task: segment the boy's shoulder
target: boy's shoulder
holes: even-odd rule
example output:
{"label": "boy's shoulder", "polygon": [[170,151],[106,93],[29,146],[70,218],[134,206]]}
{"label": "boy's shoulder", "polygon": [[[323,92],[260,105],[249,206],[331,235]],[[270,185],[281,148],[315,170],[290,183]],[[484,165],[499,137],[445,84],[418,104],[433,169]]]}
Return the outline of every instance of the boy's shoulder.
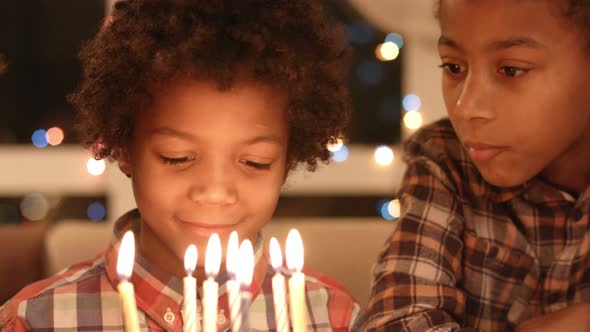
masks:
{"label": "boy's shoulder", "polygon": [[485,196],[489,199],[494,200],[502,196],[502,190],[487,183],[470,158],[466,150],[460,141],[449,119],[444,118],[420,129],[404,142],[404,159],[410,169],[405,175],[413,178],[407,180],[411,183],[420,183],[424,181],[431,183],[430,177],[434,177],[449,190],[455,194],[457,198],[465,202],[471,202],[478,197]]}
{"label": "boy's shoulder", "polygon": [[[0,326],[19,325],[25,324],[29,328],[53,328],[54,318],[59,316],[61,311],[74,313],[85,309],[79,307],[80,303],[92,304],[92,301],[79,301],[80,297],[89,298],[103,295],[109,291],[104,259],[102,254],[93,259],[82,262],[72,266],[52,277],[38,281],[25,287],[12,298],[0,307]],[[113,295],[117,296],[116,291],[112,288]]]}
{"label": "boy's shoulder", "polygon": [[459,139],[449,119],[444,118],[422,128],[404,142],[404,159],[408,166],[405,181],[413,185],[428,183],[428,187],[432,189],[433,177],[448,190],[454,194],[457,199],[466,204],[476,204],[489,201],[504,202],[521,193],[524,187],[503,188],[492,185],[486,181],[472,161],[467,151]]}
{"label": "boy's shoulder", "polygon": [[324,316],[330,320],[333,329],[353,329],[354,326],[359,326],[362,322],[364,315],[360,305],[348,291],[340,283],[328,276],[312,270],[304,269],[306,281],[306,290],[307,296],[311,310],[318,319]]}
{"label": "boy's shoulder", "polygon": [[326,275],[316,271],[304,268],[303,272],[305,273],[307,290],[324,289],[335,292],[342,293],[348,297],[351,301],[355,301],[353,297],[343,285],[334,279]]}
{"label": "boy's shoulder", "polygon": [[415,158],[426,157],[438,163],[457,161],[470,161],[449,119],[444,118],[422,128],[407,139],[404,143],[404,159],[407,161]]}

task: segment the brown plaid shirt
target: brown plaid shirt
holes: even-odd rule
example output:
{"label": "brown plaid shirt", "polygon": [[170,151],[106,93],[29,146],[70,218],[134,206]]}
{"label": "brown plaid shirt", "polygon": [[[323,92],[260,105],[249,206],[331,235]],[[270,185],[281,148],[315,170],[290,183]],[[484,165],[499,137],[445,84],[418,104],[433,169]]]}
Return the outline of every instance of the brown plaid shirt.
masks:
{"label": "brown plaid shirt", "polygon": [[571,304],[590,300],[590,241],[589,222],[590,186],[578,199],[536,178],[516,188],[504,189],[486,184],[460,143],[449,121],[442,120],[418,132],[405,144],[407,169],[400,192],[402,212],[393,232],[375,265],[373,292],[366,329],[370,331],[510,331],[526,319],[560,310]]}

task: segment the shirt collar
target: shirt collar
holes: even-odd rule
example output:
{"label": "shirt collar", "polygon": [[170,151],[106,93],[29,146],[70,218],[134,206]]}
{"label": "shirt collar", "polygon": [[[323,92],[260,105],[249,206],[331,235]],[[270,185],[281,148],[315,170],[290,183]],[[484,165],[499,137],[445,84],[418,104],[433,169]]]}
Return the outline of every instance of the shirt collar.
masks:
{"label": "shirt collar", "polygon": [[[181,306],[183,298],[182,280],[160,269],[152,264],[136,250],[136,257],[131,281],[134,286],[137,306],[161,326],[169,330],[180,331],[182,327]],[[135,209],[125,214],[115,222],[112,242],[105,254],[105,264],[108,278],[115,289],[119,282],[116,271],[117,260],[120,243],[124,233],[128,230],[132,230],[138,239],[139,234],[141,217],[139,211]],[[269,258],[264,249],[261,233],[254,244],[255,264],[253,279],[250,290],[253,300],[261,290],[268,268]],[[226,287],[227,275],[218,275],[216,279],[219,284],[219,313],[225,316],[220,325],[221,329],[230,322]],[[198,280],[198,299],[202,298],[202,280]]]}

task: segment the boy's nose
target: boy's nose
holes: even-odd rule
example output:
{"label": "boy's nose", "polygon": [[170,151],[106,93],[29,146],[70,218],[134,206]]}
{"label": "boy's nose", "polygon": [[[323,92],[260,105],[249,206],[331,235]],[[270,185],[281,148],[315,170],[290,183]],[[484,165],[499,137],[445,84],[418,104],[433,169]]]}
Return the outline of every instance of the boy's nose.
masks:
{"label": "boy's nose", "polygon": [[211,169],[202,173],[195,175],[195,179],[190,188],[188,194],[190,200],[199,204],[222,205],[230,205],[237,202],[237,192],[235,186],[235,181],[231,178],[230,174],[222,169]]}
{"label": "boy's nose", "polygon": [[483,80],[480,80],[470,75],[466,79],[460,88],[459,94],[454,108],[455,115],[465,120],[490,120],[494,118],[493,105],[491,98],[491,86]]}

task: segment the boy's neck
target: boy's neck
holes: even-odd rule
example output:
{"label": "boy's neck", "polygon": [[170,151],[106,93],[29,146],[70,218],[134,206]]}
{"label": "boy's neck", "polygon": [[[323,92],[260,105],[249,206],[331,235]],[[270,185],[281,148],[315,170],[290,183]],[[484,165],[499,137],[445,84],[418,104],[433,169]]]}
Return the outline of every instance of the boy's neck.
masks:
{"label": "boy's neck", "polygon": [[541,175],[550,182],[557,186],[579,195],[583,193],[590,185],[590,126],[581,138],[564,153],[555,160],[543,171]]}

